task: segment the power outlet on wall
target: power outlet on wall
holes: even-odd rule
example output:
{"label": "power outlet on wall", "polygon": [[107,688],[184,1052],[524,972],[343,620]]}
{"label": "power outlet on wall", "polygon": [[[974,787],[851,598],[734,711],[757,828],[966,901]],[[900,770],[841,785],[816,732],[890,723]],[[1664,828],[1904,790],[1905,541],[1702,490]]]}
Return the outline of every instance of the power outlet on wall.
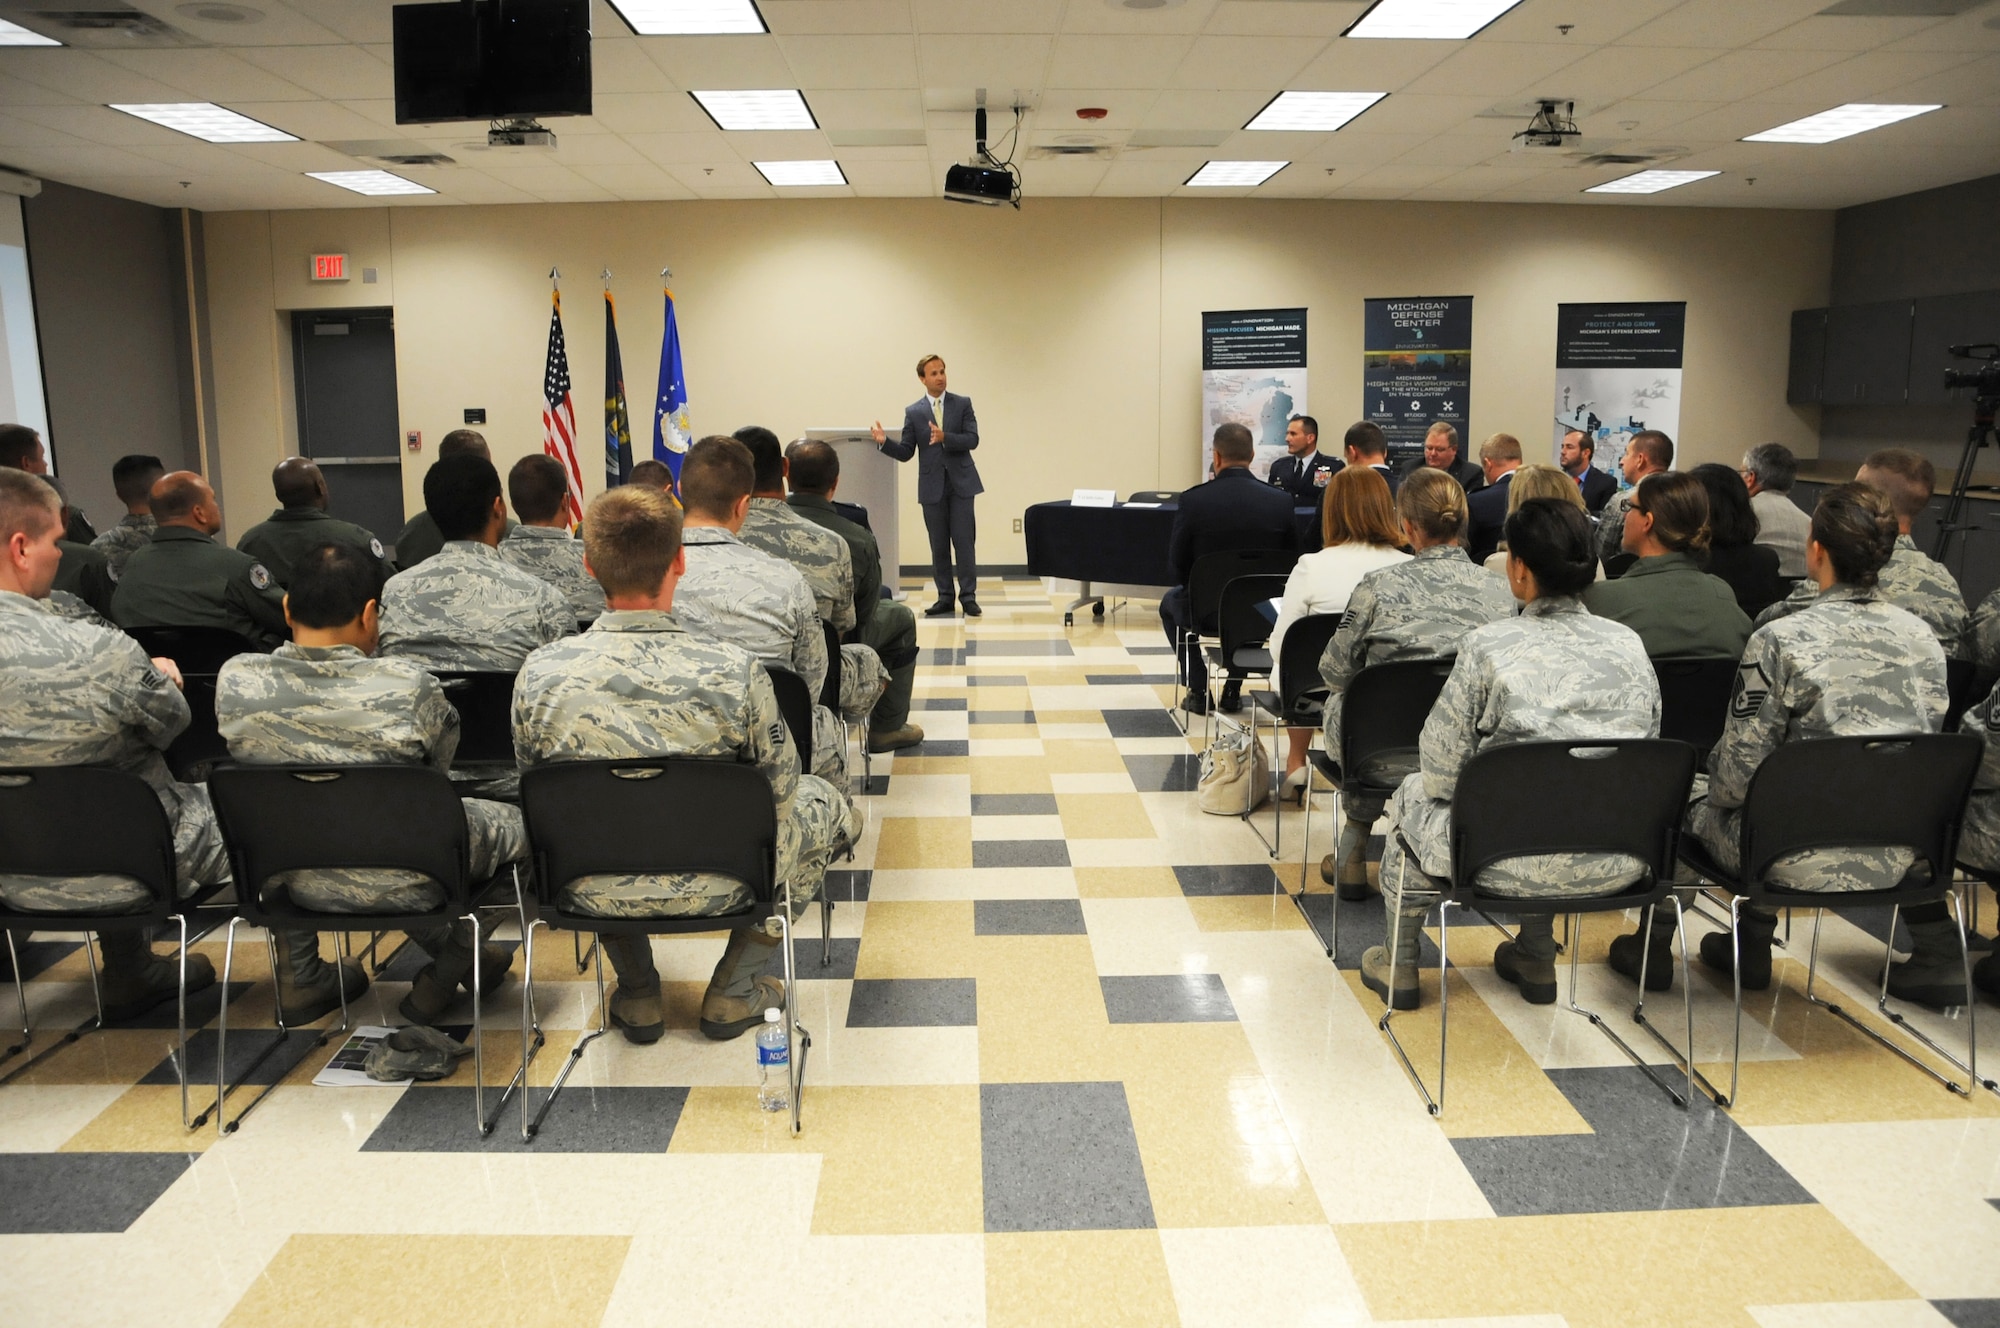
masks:
{"label": "power outlet on wall", "polygon": [[1023,533],[1023,519],[1017,515],[1012,522],[1012,529],[1013,533]]}

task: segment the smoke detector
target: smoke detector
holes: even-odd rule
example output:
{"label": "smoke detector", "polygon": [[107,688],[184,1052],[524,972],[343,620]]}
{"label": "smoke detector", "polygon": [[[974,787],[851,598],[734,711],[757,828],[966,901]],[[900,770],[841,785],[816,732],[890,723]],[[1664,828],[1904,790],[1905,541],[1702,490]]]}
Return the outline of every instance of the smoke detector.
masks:
{"label": "smoke detector", "polygon": [[1526,129],[1513,136],[1512,150],[1516,152],[1562,152],[1580,133],[1573,118],[1574,102],[1545,100],[1540,102]]}

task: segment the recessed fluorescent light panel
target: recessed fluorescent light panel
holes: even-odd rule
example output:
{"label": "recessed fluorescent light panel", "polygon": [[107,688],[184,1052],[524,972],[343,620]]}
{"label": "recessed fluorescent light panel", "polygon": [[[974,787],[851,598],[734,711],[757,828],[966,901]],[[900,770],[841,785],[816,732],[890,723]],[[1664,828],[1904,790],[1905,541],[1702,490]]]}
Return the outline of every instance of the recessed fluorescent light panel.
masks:
{"label": "recessed fluorescent light panel", "polygon": [[1353,38],[1457,40],[1469,38],[1518,4],[1521,0],[1380,0],[1343,35]]}
{"label": "recessed fluorescent light panel", "polygon": [[45,47],[62,46],[61,42],[30,30],[8,21],[0,20],[0,47]]}
{"label": "recessed fluorescent light panel", "polygon": [[1586,193],[1632,194],[1651,194],[1678,187],[1718,175],[1720,171],[1678,170],[1656,170],[1643,171],[1586,189]]}
{"label": "recessed fluorescent light panel", "polygon": [[1941,104],[1880,104],[1850,103],[1749,136],[1741,141],[1816,144],[1828,143],[1941,109]]}
{"label": "recessed fluorescent light panel", "polygon": [[637,35],[758,34],[768,31],[753,0],[611,0],[612,5]]}
{"label": "recessed fluorescent light panel", "polygon": [[792,160],[784,161],[754,162],[755,167],[771,185],[778,187],[842,186],[848,183],[836,160]]}
{"label": "recessed fluorescent light panel", "polygon": [[332,172],[308,172],[309,177],[361,194],[375,196],[433,194],[435,190],[389,172],[378,170],[357,170]]}
{"label": "recessed fluorescent light panel", "polygon": [[1184,183],[1188,187],[1254,187],[1263,183],[1288,165],[1288,161],[1228,160],[1210,160]]}
{"label": "recessed fluorescent light panel", "polygon": [[810,130],[819,128],[801,93],[794,89],[761,90],[692,91],[692,95],[718,127],[726,131],[786,130]]}
{"label": "recessed fluorescent light panel", "polygon": [[1388,94],[1372,92],[1284,91],[1280,93],[1243,127],[1248,130],[1293,131],[1336,131]]}
{"label": "recessed fluorescent light panel", "polygon": [[298,142],[295,136],[211,103],[111,104],[110,108],[212,143]]}

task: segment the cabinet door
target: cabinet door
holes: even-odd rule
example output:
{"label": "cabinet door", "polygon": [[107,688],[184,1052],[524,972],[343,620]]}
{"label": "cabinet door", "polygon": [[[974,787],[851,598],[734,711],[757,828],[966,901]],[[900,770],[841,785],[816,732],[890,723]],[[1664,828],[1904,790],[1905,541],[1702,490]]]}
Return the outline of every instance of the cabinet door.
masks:
{"label": "cabinet door", "polygon": [[1905,398],[1911,342],[1911,301],[1901,300],[1881,303],[1830,308],[1828,314],[1822,401],[1829,405],[1864,404],[1901,404]]}
{"label": "cabinet door", "polygon": [[1826,345],[1827,309],[1795,310],[1791,316],[1791,328],[1787,391],[1787,402],[1793,404],[1808,404],[1821,402]]}
{"label": "cabinet door", "polygon": [[2000,341],[2000,290],[1917,299],[1913,316],[1908,399],[1911,404],[1943,404],[1971,397],[1967,389],[1948,393],[1942,384],[1946,368],[1972,368],[1972,362],[1950,358],[1945,349],[1949,345]]}

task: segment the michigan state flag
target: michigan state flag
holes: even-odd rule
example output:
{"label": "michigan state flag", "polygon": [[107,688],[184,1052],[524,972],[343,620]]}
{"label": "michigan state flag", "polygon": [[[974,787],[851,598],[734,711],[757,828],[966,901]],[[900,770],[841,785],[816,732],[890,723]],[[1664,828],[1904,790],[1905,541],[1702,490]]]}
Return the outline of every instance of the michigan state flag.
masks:
{"label": "michigan state flag", "polygon": [[616,329],[614,299],[608,288],[604,294],[606,320],[605,335],[605,457],[607,489],[620,486],[629,480],[633,463],[627,399],[622,369],[622,358]]}
{"label": "michigan state flag", "polygon": [[682,462],[692,440],[674,300],[669,287],[665,292],[664,332],[653,434],[653,456],[665,464],[672,473],[677,494]]}

